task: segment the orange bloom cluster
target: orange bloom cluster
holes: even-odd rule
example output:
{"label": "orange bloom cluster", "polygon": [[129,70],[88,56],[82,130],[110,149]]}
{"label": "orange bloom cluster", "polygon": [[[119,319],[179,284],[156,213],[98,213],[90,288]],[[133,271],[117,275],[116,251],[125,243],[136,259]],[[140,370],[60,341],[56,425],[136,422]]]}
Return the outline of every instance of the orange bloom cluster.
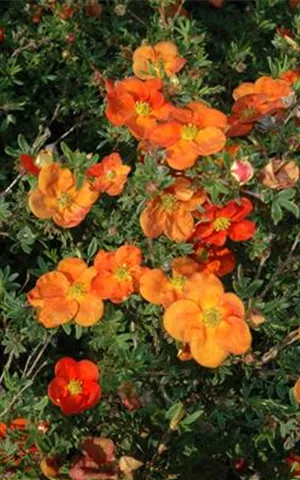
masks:
{"label": "orange bloom cluster", "polygon": [[141,264],[142,260],[142,254],[140,249],[134,246],[127,245],[123,245],[115,251],[111,252],[100,250],[97,254],[94,261],[94,267],[97,273],[92,283],[93,290],[103,299],[108,299],[115,303],[119,303],[126,300],[130,295],[139,289],[139,281],[143,271]]}
{"label": "orange bloom cluster", "polygon": [[59,262],[57,270],[43,274],[37,281],[35,287],[27,293],[28,302],[36,309],[36,320],[46,328],[54,328],[67,323],[73,320],[76,324],[86,327],[92,326],[102,318],[104,310],[103,299],[117,303],[123,302],[133,293],[139,291],[139,281],[145,267],[141,267],[142,254],[140,249],[132,245],[124,245],[114,251],[107,252],[101,249],[94,259],[94,266],[90,267],[80,258],[66,258]]}
{"label": "orange bloom cluster", "polygon": [[69,322],[73,320],[78,324],[85,327],[91,326],[102,318],[104,308],[102,300],[92,289],[92,282],[98,273],[94,267],[88,267],[84,261],[78,258],[67,258],[59,262],[57,270],[44,274],[37,280],[36,285],[27,295],[28,302],[36,309],[37,321],[41,323],[47,328],[53,328]]}
{"label": "orange bloom cluster", "polygon": [[177,46],[173,43],[168,41],[159,43],[153,46],[141,46],[133,53],[133,70],[136,76],[116,82],[110,80],[106,82],[107,96],[106,116],[111,123],[116,126],[126,126],[134,137],[140,140],[147,140],[155,146],[165,148],[167,163],[174,169],[183,170],[192,167],[199,156],[210,155],[221,151],[226,142],[225,132],[227,123],[226,116],[219,111],[209,107],[201,102],[192,102],[183,108],[175,107],[166,100],[163,93],[163,78],[171,77],[185,66],[186,60],[179,56]]}
{"label": "orange bloom cluster", "polygon": [[205,200],[205,196],[202,190],[194,190],[191,180],[181,177],[176,177],[174,183],[153,199],[148,201],[146,207],[140,217],[140,225],[145,235],[150,238],[155,238],[164,233],[170,239],[176,242],[184,242],[191,236],[194,229],[194,217],[193,215],[197,208],[203,204]]}
{"label": "orange bloom cluster", "polygon": [[55,377],[48,386],[48,395],[53,404],[59,406],[62,412],[67,415],[80,413],[85,410],[91,408],[97,404],[101,397],[101,389],[98,383],[99,377],[99,370],[96,364],[88,360],[82,360],[78,362],[69,357],[63,357],[55,364]]}
{"label": "orange bloom cluster", "polygon": [[76,226],[83,220],[99,197],[99,193],[92,189],[90,182],[85,181],[80,189],[76,188],[76,181],[73,173],[68,168],[64,168],[57,163],[52,163],[41,168],[38,177],[38,187],[30,192],[29,197],[29,207],[32,213],[37,217],[41,219],[52,219],[58,225],[64,228],[71,228]]}
{"label": "orange bloom cluster", "polygon": [[87,170],[87,176],[92,178],[92,186],[95,191],[102,193],[106,193],[110,196],[115,196],[120,194],[123,190],[129,173],[131,169],[129,166],[123,164],[120,155],[117,153],[113,153],[108,156],[104,157],[101,163],[94,165]]}
{"label": "orange bloom cluster", "polygon": [[192,357],[201,365],[211,368],[219,367],[230,354],[239,355],[244,353],[251,347],[251,335],[249,328],[244,319],[245,313],[244,306],[241,300],[233,293],[225,293],[221,282],[214,274],[196,273],[190,280],[190,287],[186,291],[183,298],[171,304],[164,313],[164,326],[167,331],[174,339],[189,345]]}
{"label": "orange bloom cluster", "polygon": [[232,108],[232,113],[228,118],[228,128],[227,135],[230,137],[247,135],[251,132],[255,122],[259,121],[268,115],[275,115],[288,108],[293,92],[290,82],[282,79],[273,79],[270,77],[263,76],[254,83],[248,82],[244,82],[234,90],[233,95],[235,102]]}

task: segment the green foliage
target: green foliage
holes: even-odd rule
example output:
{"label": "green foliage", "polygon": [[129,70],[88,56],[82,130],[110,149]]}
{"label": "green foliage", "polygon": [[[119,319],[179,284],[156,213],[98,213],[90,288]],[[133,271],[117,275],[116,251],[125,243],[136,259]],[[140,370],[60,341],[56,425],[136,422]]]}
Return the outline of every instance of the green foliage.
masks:
{"label": "green foliage", "polygon": [[[67,469],[85,436],[111,437],[116,444],[117,454],[134,456],[145,464],[134,475],[137,480],[193,479],[220,480],[288,479],[289,475],[283,461],[290,451],[300,448],[299,409],[291,390],[300,374],[300,344],[288,336],[300,326],[299,185],[278,192],[261,184],[261,171],[274,156],[291,158],[299,165],[299,130],[292,117],[285,124],[257,125],[249,137],[242,139],[241,157],[247,157],[254,167],[254,178],[241,188],[230,173],[232,161],[227,154],[204,157],[186,174],[218,204],[247,195],[254,203],[253,218],[258,226],[256,236],[247,243],[230,245],[236,255],[238,266],[233,275],[224,277],[225,288],[234,291],[243,299],[247,310],[258,309],[266,321],[253,330],[253,350],[248,356],[230,358],[218,369],[208,370],[192,362],[181,362],[177,359],[175,344],[162,328],[162,309],[145,301],[137,293],[121,304],[106,303],[104,319],[89,329],[69,324],[49,331],[36,321],[25,295],[34,285],[39,276],[53,269],[62,258],[76,255],[90,263],[99,249],[112,250],[126,243],[133,243],[142,249],[145,266],[169,270],[173,258],[191,254],[192,244],[176,244],[162,236],[154,241],[144,236],[139,225],[139,216],[147,200],[174,182],[171,169],[164,164],[164,153],[161,149],[146,155],[143,163],[137,160],[136,143],[127,130],[110,125],[105,117],[104,80],[108,78],[121,79],[132,74],[131,65],[132,53],[143,42],[174,41],[188,64],[180,74],[174,103],[180,106],[192,100],[201,100],[229,114],[233,102],[232,90],[243,81],[254,81],[263,74],[276,77],[299,63],[300,15],[289,10],[287,2],[271,0],[242,2],[227,1],[221,11],[205,3],[187,0],[183,6],[189,11],[189,17],[178,16],[163,23],[157,9],[162,3],[157,0],[131,1],[103,1],[102,17],[90,17],[79,7],[71,18],[63,20],[48,7],[39,23],[32,23],[32,10],[48,1],[0,1],[0,26],[6,31],[0,54],[0,133],[1,137],[0,208],[0,316],[1,326],[0,421],[7,423],[18,417],[27,417],[32,424],[21,465],[1,462],[0,471],[3,479],[25,480],[41,478],[37,460],[28,450],[34,443],[38,449],[37,457],[59,455]],[[83,184],[85,170],[113,151],[118,151],[132,170],[122,196],[113,198],[103,194],[81,226],[67,231],[49,221],[39,221],[28,211],[27,194],[37,181],[20,170],[19,153],[36,154],[49,143],[56,149],[55,155],[74,171],[78,188]],[[92,359],[101,369],[102,398],[97,406],[80,415],[66,417],[48,400],[47,386],[53,377],[55,361],[64,356]],[[124,407],[118,392],[122,382],[134,383],[142,408],[131,412]],[[12,431],[1,443],[1,453],[12,457],[18,453],[18,443]],[[291,29],[293,38],[283,38],[275,31],[279,26]],[[50,424],[47,433],[42,436],[36,426],[42,421]],[[247,463],[242,471],[236,472],[235,461],[244,457]],[[74,43],[67,40],[70,34],[74,35]]]}

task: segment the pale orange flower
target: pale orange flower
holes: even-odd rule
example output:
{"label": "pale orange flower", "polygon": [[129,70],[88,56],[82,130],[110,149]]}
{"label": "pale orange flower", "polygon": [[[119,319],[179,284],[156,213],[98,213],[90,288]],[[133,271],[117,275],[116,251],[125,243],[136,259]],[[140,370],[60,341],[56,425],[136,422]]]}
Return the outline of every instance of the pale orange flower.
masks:
{"label": "pale orange flower", "polygon": [[211,368],[219,367],[230,354],[239,355],[244,353],[251,347],[251,334],[248,326],[244,320],[245,310],[242,302],[234,293],[225,293],[221,282],[214,274],[196,273],[190,279],[191,289],[185,293],[185,298],[172,303],[165,312],[164,319],[164,326],[168,333],[175,339],[181,342],[189,344],[192,356],[200,365]]}
{"label": "pale orange flower", "polygon": [[233,92],[233,96],[234,100],[238,100],[240,98],[250,94],[261,94],[266,96],[269,101],[280,101],[285,98],[290,96],[292,92],[289,83],[281,79],[274,79],[270,77],[265,76],[261,77],[253,83],[251,82],[245,82],[239,85]]}
{"label": "pale orange flower", "polygon": [[92,291],[91,284],[97,273],[95,267],[88,267],[82,259],[76,258],[67,258],[59,262],[57,270],[42,275],[37,281],[36,285],[27,295],[28,302],[36,309],[36,315],[37,321],[41,323],[47,328],[53,328],[69,322],[73,320],[78,324],[86,327],[95,324],[102,317],[104,308],[103,303],[100,297]]}
{"label": "pale orange flower", "polygon": [[93,290],[103,299],[108,299],[115,303],[119,303],[126,300],[131,294],[138,290],[139,280],[142,273],[142,269],[141,265],[142,259],[142,254],[140,249],[132,245],[123,245],[115,251],[109,252],[100,250],[96,256],[94,262],[97,274],[93,281]]}
{"label": "pale orange flower", "polygon": [[133,55],[133,71],[136,76],[137,77],[143,80],[149,79],[157,77],[162,79],[164,72],[169,78],[172,74],[176,73],[182,69],[186,63],[186,60],[178,55],[178,50],[176,45],[170,41],[162,41],[153,46],[149,45],[142,46],[136,49]]}
{"label": "pale orange flower", "polygon": [[224,133],[227,123],[226,116],[221,112],[215,109],[211,108],[200,102],[194,102],[189,104],[184,108],[173,108],[171,115],[172,120],[162,124],[153,129],[149,136],[150,141],[159,146],[166,148],[166,161],[173,169],[182,170],[192,167],[199,156],[203,156],[215,154],[222,150],[226,142],[226,138]]}
{"label": "pale orange flower", "polygon": [[190,258],[184,257],[178,257],[173,260],[171,264],[171,275],[167,275],[160,269],[146,269],[140,280],[140,292],[141,296],[151,303],[161,305],[165,308],[174,302],[184,297],[185,289],[187,285],[187,280],[195,273],[201,271],[201,266],[195,261]]}
{"label": "pale orange flower", "polygon": [[29,207],[32,213],[37,217],[41,219],[52,219],[58,225],[64,228],[69,228],[77,226],[85,217],[90,210],[93,204],[99,198],[99,193],[92,190],[90,183],[85,180],[81,188],[77,189],[74,175],[68,168],[64,168],[57,163],[52,163],[41,168],[38,178],[38,187],[29,193]]}
{"label": "pale orange flower", "polygon": [[95,190],[102,193],[106,193],[111,196],[115,196],[120,194],[123,190],[129,173],[131,169],[129,166],[123,164],[120,155],[117,153],[113,153],[108,156],[104,157],[101,163],[91,166],[87,171],[87,175],[93,178],[92,185]]}
{"label": "pale orange flower", "polygon": [[199,206],[203,204],[205,200],[205,194],[201,191],[195,191],[192,186],[192,181],[182,177],[177,177],[173,185],[165,190],[153,199],[148,201],[145,209],[140,216],[140,225],[145,235],[150,238],[155,238],[164,233],[170,239],[176,242],[184,242],[190,237],[194,229],[194,218],[192,212],[196,210]]}

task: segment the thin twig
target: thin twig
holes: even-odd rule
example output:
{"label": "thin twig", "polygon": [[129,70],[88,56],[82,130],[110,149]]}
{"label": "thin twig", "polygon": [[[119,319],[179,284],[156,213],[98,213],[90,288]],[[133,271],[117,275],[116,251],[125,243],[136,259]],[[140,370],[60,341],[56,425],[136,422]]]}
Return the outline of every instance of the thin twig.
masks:
{"label": "thin twig", "polygon": [[20,391],[15,394],[12,399],[8,406],[0,413],[0,418],[4,416],[5,414],[9,412],[10,409],[20,397],[24,392],[26,390],[32,385],[35,378],[42,369],[47,365],[47,361],[45,361],[36,371],[35,373],[29,381],[22,387]]}
{"label": "thin twig", "polygon": [[185,2],[185,0],[181,0],[181,1],[178,6],[175,14],[172,19],[173,23],[174,24],[180,14],[181,8],[182,10],[183,5]]}
{"label": "thin twig", "polygon": [[287,266],[290,262],[294,252],[297,246],[300,241],[300,233],[298,233],[294,241],[290,251],[285,261],[278,265],[277,268],[274,273],[269,282],[266,286],[262,293],[261,292],[260,298],[264,298],[265,296],[273,285],[278,276]]}
{"label": "thin twig", "polygon": [[[34,348],[32,352],[28,357],[22,374],[21,378],[24,378],[26,375],[27,377],[27,371],[31,362],[32,358],[34,357],[36,353],[39,349],[40,347],[44,345],[44,341],[42,342],[41,342],[37,345]],[[46,336],[45,339],[46,341]]]}
{"label": "thin twig", "polygon": [[54,142],[53,141],[53,145],[57,145],[59,142],[65,138],[76,129],[79,125],[77,122],[76,124],[75,124],[68,130],[63,134]]}
{"label": "thin twig", "polygon": [[11,365],[14,355],[13,351],[12,350],[9,354],[8,360],[7,361],[3,368],[3,370],[0,379],[0,385],[1,385],[5,375],[5,372],[8,371]]}
{"label": "thin twig", "polygon": [[143,25],[144,26],[148,27],[147,26],[147,25],[140,17],[135,14],[136,13],[131,12],[130,14],[132,18],[133,18]]}
{"label": "thin twig", "polygon": [[50,335],[46,341],[44,345],[37,356],[30,369],[28,370],[27,375],[28,376],[30,376],[32,373],[34,369],[44,352],[48,346],[52,338],[52,335]]}
{"label": "thin twig", "polygon": [[17,176],[6,189],[2,192],[1,191],[0,197],[3,197],[7,195],[19,181],[24,175],[24,173],[19,173]]}

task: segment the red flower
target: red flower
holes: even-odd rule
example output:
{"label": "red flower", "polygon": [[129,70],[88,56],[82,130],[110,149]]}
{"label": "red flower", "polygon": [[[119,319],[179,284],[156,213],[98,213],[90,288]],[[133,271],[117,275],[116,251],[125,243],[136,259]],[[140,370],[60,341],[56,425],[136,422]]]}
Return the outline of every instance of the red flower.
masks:
{"label": "red flower", "polygon": [[21,154],[20,157],[20,163],[24,170],[28,173],[33,175],[38,176],[40,171],[40,168],[37,167],[35,163],[35,157],[32,156],[27,154]]}
{"label": "red flower", "polygon": [[48,386],[48,396],[53,403],[61,408],[62,412],[67,415],[80,413],[83,411],[96,405],[101,397],[101,389],[98,383],[99,375],[99,370],[95,363],[88,360],[84,360],[77,362],[73,359],[69,357],[64,357],[57,362],[55,368],[55,377]]}
{"label": "red flower", "polygon": [[196,225],[195,230],[193,235],[193,239],[198,239],[211,244],[220,246],[224,245],[227,237],[234,241],[245,241],[251,239],[255,232],[255,223],[245,218],[252,211],[253,206],[250,200],[246,198],[241,198],[239,202],[233,200],[229,202],[223,207],[219,207],[215,205],[208,205],[205,210],[205,211],[200,217],[200,222]]}
{"label": "red flower", "polygon": [[292,478],[297,477],[300,475],[300,455],[298,455],[292,452],[285,460],[289,465],[292,470],[291,475],[292,473]]}
{"label": "red flower", "polygon": [[205,272],[212,273],[220,277],[226,275],[234,270],[236,263],[234,254],[231,250],[226,247],[206,244],[207,243],[201,241],[195,244],[193,254],[190,256],[200,265],[200,270]]}

